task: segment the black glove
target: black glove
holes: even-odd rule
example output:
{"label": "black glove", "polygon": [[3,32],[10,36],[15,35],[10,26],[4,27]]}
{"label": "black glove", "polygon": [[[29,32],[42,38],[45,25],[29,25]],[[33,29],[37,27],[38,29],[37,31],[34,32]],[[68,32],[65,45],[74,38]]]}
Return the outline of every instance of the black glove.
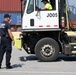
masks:
{"label": "black glove", "polygon": [[40,11],[41,9],[38,7],[36,7],[36,10]]}

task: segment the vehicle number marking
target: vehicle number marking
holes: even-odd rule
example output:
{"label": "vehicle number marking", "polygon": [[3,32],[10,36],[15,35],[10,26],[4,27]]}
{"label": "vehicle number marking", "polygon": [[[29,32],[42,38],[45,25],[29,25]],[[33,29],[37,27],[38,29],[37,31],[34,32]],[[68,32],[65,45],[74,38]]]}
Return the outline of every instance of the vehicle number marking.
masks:
{"label": "vehicle number marking", "polygon": [[48,12],[47,17],[57,17],[58,16],[57,13],[49,13]]}

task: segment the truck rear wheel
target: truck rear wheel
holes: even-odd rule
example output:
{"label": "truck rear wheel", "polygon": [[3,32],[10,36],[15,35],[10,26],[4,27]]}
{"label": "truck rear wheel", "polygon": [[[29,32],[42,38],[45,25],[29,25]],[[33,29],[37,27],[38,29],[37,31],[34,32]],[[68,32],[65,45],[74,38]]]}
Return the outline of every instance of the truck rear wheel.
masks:
{"label": "truck rear wheel", "polygon": [[40,61],[52,61],[56,60],[57,56],[58,58],[59,50],[59,45],[58,44],[54,39],[50,38],[44,38],[40,40],[39,40],[36,45],[35,48],[35,53],[37,57]]}

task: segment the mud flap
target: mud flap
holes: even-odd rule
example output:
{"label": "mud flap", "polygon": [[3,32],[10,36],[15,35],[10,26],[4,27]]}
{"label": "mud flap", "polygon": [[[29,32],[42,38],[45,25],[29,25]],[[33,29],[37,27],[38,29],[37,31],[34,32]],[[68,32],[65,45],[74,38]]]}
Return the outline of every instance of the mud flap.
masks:
{"label": "mud flap", "polygon": [[63,52],[67,55],[70,55],[71,53],[71,45],[69,44],[65,44],[64,47],[64,51],[66,52]]}

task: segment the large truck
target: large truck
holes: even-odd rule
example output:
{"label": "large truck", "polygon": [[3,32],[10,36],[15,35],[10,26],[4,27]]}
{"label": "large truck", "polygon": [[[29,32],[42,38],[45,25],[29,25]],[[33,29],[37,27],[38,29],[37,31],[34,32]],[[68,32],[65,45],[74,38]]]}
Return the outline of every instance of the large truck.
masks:
{"label": "large truck", "polygon": [[41,10],[37,9],[40,8],[44,7],[43,2],[42,4],[41,0],[25,0],[24,3],[25,4],[24,7],[24,12],[22,18],[22,31],[21,29],[22,35],[22,45],[25,51],[30,54],[35,54],[40,61],[52,61],[56,60],[59,54],[64,54],[68,56],[72,55],[76,55],[76,46],[75,39],[76,41],[76,36],[75,32],[70,30],[70,27],[68,19],[68,12],[69,12],[67,8],[66,1],[68,0],[48,0],[51,4],[53,8],[52,10]]}

